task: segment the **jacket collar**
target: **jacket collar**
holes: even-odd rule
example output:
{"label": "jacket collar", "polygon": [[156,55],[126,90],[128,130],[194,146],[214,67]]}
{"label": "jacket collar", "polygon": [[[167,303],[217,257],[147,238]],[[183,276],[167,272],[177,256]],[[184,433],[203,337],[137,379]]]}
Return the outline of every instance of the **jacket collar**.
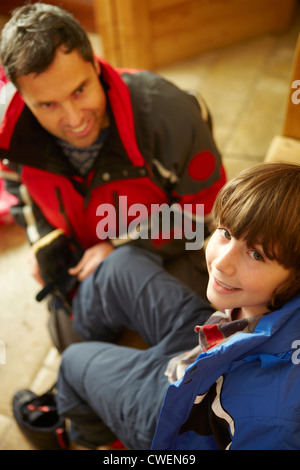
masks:
{"label": "jacket collar", "polygon": [[[68,174],[72,171],[69,163],[64,160],[61,150],[53,138],[38,122],[25,104],[21,96],[9,81],[3,84],[5,88],[9,89],[10,98],[2,108],[2,119],[0,127],[0,159],[6,158],[14,162],[50,171]],[[100,78],[107,94],[110,111],[121,143],[133,166],[145,166],[145,161],[137,145],[134,127],[134,120],[129,89],[121,77],[122,69],[115,69],[102,59],[97,59],[101,67],[101,74]],[[41,148],[43,155],[41,159]]]}
{"label": "jacket collar", "polygon": [[[237,333],[221,344],[200,355],[195,363],[187,368],[185,376],[182,380],[184,382],[188,381],[191,373],[200,377],[199,384],[198,394],[204,394],[210,387],[220,376],[241,365],[242,362],[260,359],[262,366],[267,365],[271,365],[277,361],[289,360],[293,349],[292,345],[294,340],[300,339],[300,294],[279,310],[270,313],[262,317],[252,333]],[[266,356],[270,356],[268,361]],[[196,371],[194,368],[196,364]]]}

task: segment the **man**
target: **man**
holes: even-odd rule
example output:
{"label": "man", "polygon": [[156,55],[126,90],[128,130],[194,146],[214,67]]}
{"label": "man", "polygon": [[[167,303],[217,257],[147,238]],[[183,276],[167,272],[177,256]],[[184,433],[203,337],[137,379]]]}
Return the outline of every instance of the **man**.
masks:
{"label": "man", "polygon": [[[147,71],[116,70],[103,60],[95,57],[86,34],[70,14],[57,7],[39,3],[18,8],[2,30],[0,51],[3,71],[0,76],[5,104],[1,109],[0,157],[7,187],[20,201],[12,210],[15,220],[26,228],[29,240],[32,245],[31,256],[32,273],[45,287],[44,295],[56,286],[66,295],[74,287],[69,277],[82,281],[94,272],[99,263],[119,245],[128,242],[158,253],[162,256],[166,268],[192,287],[201,285],[203,293],[206,289],[207,275],[203,271],[202,250],[186,251],[186,233],[176,237],[175,223],[167,235],[161,232],[153,237],[139,234],[134,209],[146,208],[148,219],[153,215],[154,207],[176,203],[179,210],[188,205],[191,216],[198,216],[197,205],[204,204],[204,219],[208,219],[216,194],[226,180],[220,156],[212,137],[207,109],[201,108],[195,96],[180,90],[172,84]],[[126,233],[133,225],[135,236]]]}

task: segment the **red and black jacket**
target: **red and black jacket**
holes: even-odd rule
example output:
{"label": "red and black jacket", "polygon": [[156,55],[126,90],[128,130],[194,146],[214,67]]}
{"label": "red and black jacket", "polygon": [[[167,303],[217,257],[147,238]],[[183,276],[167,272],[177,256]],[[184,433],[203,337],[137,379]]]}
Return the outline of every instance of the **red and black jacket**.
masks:
{"label": "red and black jacket", "polygon": [[[20,202],[11,209],[17,222],[26,227],[31,243],[55,228],[61,228],[68,234],[72,233],[82,247],[87,248],[100,241],[96,230],[99,219],[97,209],[100,204],[113,204],[117,213],[116,222],[123,220],[128,224],[132,221],[119,205],[120,196],[126,196],[127,208],[136,203],[144,204],[151,211],[151,205],[177,202],[181,204],[204,204],[205,215],[209,215],[216,195],[225,182],[225,174],[218,149],[215,144],[208,124],[203,117],[198,101],[192,96],[157,75],[146,71],[116,70],[103,60],[99,60],[101,67],[100,79],[106,92],[111,120],[110,136],[101,150],[88,176],[84,178],[72,167],[55,140],[38,122],[25,104],[20,95],[2,75],[2,96],[6,97],[2,106],[2,117],[0,129],[0,159],[2,163],[2,172],[7,182],[7,189],[17,195]],[[30,201],[23,195],[27,191]],[[28,217],[28,205],[32,214]],[[118,225],[115,234],[120,235]]]}

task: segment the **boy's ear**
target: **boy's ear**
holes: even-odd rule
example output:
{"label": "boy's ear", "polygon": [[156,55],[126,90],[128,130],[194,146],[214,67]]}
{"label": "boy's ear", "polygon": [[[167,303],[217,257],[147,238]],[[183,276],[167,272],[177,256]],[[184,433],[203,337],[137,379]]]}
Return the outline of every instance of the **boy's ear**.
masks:
{"label": "boy's ear", "polygon": [[94,55],[94,66],[97,73],[99,76],[101,73],[101,67],[96,57]]}

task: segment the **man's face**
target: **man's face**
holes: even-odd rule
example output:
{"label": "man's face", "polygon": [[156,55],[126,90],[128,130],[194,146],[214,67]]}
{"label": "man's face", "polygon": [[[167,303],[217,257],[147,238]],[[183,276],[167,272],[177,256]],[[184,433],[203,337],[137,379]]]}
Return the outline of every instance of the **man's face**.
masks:
{"label": "man's face", "polygon": [[95,142],[101,130],[109,124],[106,109],[106,96],[99,80],[100,67],[98,63],[93,64],[84,60],[75,49],[67,55],[63,50],[58,48],[54,61],[45,71],[38,75],[34,73],[19,77],[18,86],[21,94],[26,104],[39,122],[48,132],[78,147],[88,146]]}

